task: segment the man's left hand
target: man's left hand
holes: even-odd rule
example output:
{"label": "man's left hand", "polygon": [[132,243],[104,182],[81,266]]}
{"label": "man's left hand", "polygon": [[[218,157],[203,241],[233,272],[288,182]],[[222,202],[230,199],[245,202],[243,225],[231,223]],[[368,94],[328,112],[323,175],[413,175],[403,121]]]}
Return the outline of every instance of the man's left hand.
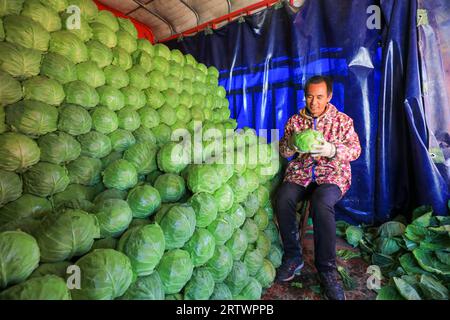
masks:
{"label": "man's left hand", "polygon": [[316,144],[312,145],[312,149],[310,152],[311,156],[316,157],[320,157],[318,156],[330,158],[334,157],[334,156],[336,152],[336,146],[333,144],[326,141],[325,141],[321,144]]}

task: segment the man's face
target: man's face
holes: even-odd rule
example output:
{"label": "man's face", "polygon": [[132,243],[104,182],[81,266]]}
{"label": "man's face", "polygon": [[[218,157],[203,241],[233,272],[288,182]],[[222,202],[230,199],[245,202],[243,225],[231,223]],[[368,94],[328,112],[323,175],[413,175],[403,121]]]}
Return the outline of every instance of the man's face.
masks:
{"label": "man's face", "polygon": [[306,101],[306,106],[308,110],[314,117],[318,117],[324,112],[327,105],[331,99],[332,95],[331,93],[328,97],[327,90],[326,82],[322,82],[317,84],[310,84],[307,91],[305,95]]}

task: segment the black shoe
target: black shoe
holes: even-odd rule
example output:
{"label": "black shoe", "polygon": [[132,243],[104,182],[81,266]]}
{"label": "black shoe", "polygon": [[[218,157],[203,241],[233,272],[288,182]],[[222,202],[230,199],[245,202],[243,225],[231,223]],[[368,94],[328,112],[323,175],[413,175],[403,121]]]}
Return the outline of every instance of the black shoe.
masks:
{"label": "black shoe", "polygon": [[346,300],[345,294],[343,288],[341,284],[337,279],[337,273],[333,270],[334,271],[323,272],[319,272],[319,279],[323,289],[324,293],[326,299],[331,300]]}
{"label": "black shoe", "polygon": [[286,282],[291,280],[296,276],[294,275],[299,275],[304,265],[304,262],[302,258],[289,258],[291,259],[286,259],[278,269],[277,272],[276,281],[279,282]]}

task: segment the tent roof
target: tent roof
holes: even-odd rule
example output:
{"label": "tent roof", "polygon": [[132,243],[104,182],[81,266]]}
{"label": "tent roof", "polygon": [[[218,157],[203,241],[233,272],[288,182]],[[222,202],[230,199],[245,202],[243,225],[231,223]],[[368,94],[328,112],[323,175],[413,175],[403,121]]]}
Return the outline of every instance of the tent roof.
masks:
{"label": "tent roof", "polygon": [[[98,0],[98,2],[117,10],[141,22],[149,27],[152,31],[156,41],[160,41],[171,36],[184,32],[195,27],[252,5],[263,2],[255,0]],[[259,10],[252,10],[253,13]],[[217,26],[218,27],[226,23],[226,22]]]}

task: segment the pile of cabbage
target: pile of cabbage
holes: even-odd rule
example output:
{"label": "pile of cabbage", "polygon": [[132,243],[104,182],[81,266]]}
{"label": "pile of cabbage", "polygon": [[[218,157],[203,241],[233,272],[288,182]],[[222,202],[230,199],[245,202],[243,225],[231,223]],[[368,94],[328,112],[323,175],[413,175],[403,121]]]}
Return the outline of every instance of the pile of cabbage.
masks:
{"label": "pile of cabbage", "polygon": [[[197,62],[194,57],[139,38],[131,20],[116,17],[107,11],[99,11],[91,0],[0,0],[0,299],[259,299],[264,289],[272,285],[282,254],[279,235],[273,220],[270,193],[278,178],[278,152],[251,130],[236,131],[236,121],[231,118],[225,89],[218,85],[219,70]],[[73,11],[67,10],[72,4],[81,10],[80,28],[73,28]],[[189,144],[185,134],[193,134],[203,130],[208,138]],[[224,155],[232,159],[228,165],[217,160]],[[184,133],[175,140],[176,132]]]}

